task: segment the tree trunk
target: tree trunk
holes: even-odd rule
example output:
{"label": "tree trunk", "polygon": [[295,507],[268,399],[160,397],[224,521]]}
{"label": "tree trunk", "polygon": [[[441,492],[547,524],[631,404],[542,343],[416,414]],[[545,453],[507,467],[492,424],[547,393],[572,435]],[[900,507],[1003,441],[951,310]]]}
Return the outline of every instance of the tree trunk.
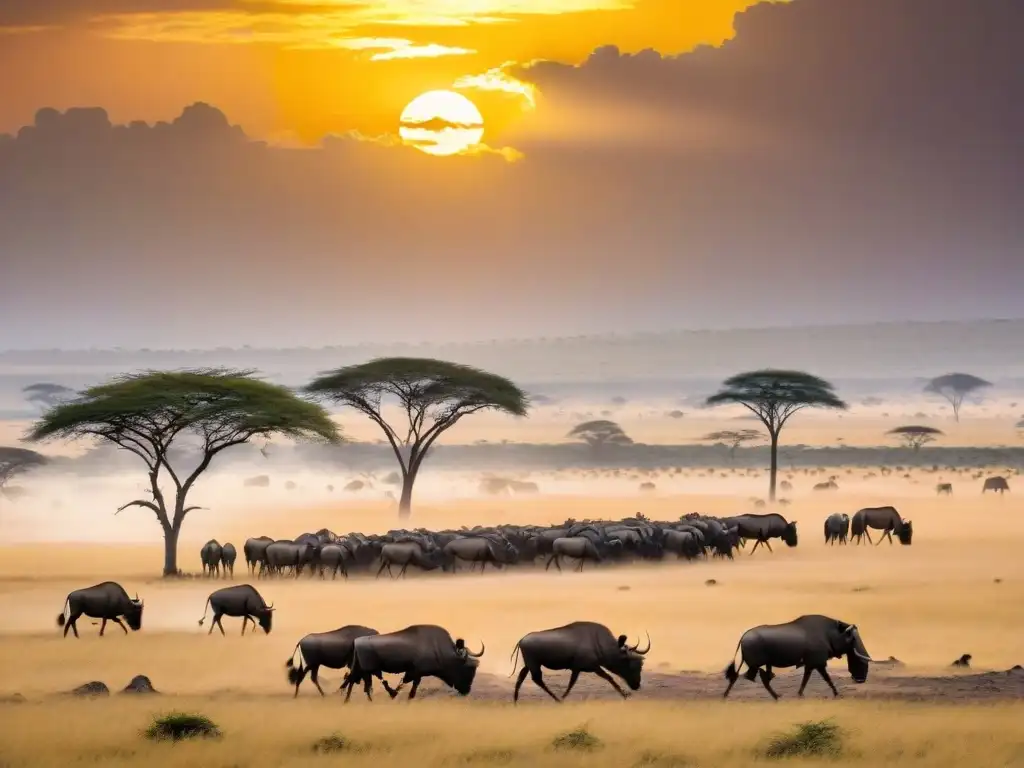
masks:
{"label": "tree trunk", "polygon": [[408,519],[411,515],[411,503],[413,487],[419,466],[410,462],[411,466],[409,470],[404,476],[403,481],[402,491],[399,504],[399,519]]}
{"label": "tree trunk", "polygon": [[770,447],[770,479],[769,498],[772,503],[776,500],[776,489],[778,465],[778,436],[776,432],[772,431],[770,433],[771,442]]}
{"label": "tree trunk", "polygon": [[179,530],[173,526],[164,528],[165,548],[165,561],[163,573],[165,577],[178,575],[177,558],[177,550]]}

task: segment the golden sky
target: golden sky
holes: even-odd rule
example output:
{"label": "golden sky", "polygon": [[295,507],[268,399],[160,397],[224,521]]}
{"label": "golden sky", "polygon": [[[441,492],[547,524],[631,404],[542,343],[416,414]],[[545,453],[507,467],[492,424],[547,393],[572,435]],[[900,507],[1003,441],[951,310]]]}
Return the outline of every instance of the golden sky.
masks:
{"label": "golden sky", "polygon": [[494,75],[504,64],[546,59],[577,63],[599,46],[612,44],[629,53],[651,47],[663,53],[679,53],[702,43],[717,44],[731,36],[733,15],[757,0],[30,0],[0,0],[0,65],[20,75],[7,80],[0,110],[0,131],[12,131],[29,122],[38,107],[105,106],[114,121],[172,119],[185,104],[200,100],[217,105],[251,135],[282,141],[316,142],[326,133],[356,130],[371,135],[395,132],[402,107],[422,91],[461,85],[482,110],[491,136],[514,120],[528,102],[522,95],[501,90],[516,85]]}

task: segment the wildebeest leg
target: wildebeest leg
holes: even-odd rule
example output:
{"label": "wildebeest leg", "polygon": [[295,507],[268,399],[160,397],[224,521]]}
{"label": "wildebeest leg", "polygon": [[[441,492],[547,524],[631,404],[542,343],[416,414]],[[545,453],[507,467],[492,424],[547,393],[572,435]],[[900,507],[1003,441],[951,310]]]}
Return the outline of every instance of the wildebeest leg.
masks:
{"label": "wildebeest leg", "polygon": [[520,690],[526,678],[529,673],[529,669],[525,666],[520,671],[515,686],[513,699],[514,705],[518,701]]}
{"label": "wildebeest leg", "polygon": [[388,567],[388,563],[387,562],[382,560],[380,568],[378,570],[375,578],[379,578],[383,571]]}
{"label": "wildebeest leg", "polygon": [[481,566],[480,571],[481,575],[483,573],[486,566],[486,560],[482,561],[481,562]]}
{"label": "wildebeest leg", "polygon": [[580,674],[579,670],[572,670],[570,680],[566,689],[562,696],[563,701],[567,697],[576,683],[578,679]]}
{"label": "wildebeest leg", "polygon": [[561,701],[558,696],[553,693],[543,680],[542,669],[539,665],[535,667],[529,667],[528,670],[531,678],[534,683],[545,692],[554,700],[557,702]]}
{"label": "wildebeest leg", "polygon": [[840,694],[834,685],[825,666],[822,665],[816,668],[821,677],[822,677],[829,686],[835,697],[839,697]]}
{"label": "wildebeest leg", "polygon": [[771,681],[774,677],[774,675],[771,671],[771,667],[769,666],[764,669],[759,671],[759,675],[763,685],[773,698],[775,701],[779,700],[779,695],[775,692],[771,686]]}
{"label": "wildebeest leg", "polygon": [[628,698],[629,694],[621,689],[621,688],[611,676],[602,668],[598,668],[594,673],[612,685],[615,689],[624,699]]}
{"label": "wildebeest leg", "polygon": [[581,573],[583,572],[584,562],[585,564],[585,558],[580,558],[580,561],[578,566],[576,570]]}
{"label": "wildebeest leg", "polygon": [[220,630],[223,636],[227,635],[226,634],[222,624],[222,613],[219,613],[214,616],[213,624],[211,625],[210,634],[213,630],[213,625],[216,625]]}
{"label": "wildebeest leg", "polygon": [[372,702],[372,675],[366,674],[363,679],[364,685],[364,692],[368,699],[368,700]]}
{"label": "wildebeest leg", "polygon": [[105,627],[107,623],[107,619],[103,618],[101,622],[100,630],[99,633],[100,638],[104,635]]}
{"label": "wildebeest leg", "polygon": [[752,555],[761,544],[761,539],[758,539],[749,554]]}
{"label": "wildebeest leg", "polygon": [[[325,694],[318,681],[319,664],[308,668],[310,678],[323,698]],[[298,685],[296,685],[296,696],[298,692]],[[299,681],[301,683],[301,677]]]}
{"label": "wildebeest leg", "polygon": [[381,674],[379,678],[385,690],[391,699],[395,699],[404,685],[404,681],[400,682],[396,689],[391,687]]}
{"label": "wildebeest leg", "polygon": [[111,620],[116,624],[122,628],[124,634],[128,635],[128,630],[123,623],[120,618],[115,618]]}
{"label": "wildebeest leg", "polygon": [[556,556],[553,554],[547,561],[545,568],[545,571],[549,570],[550,566],[555,560]]}
{"label": "wildebeest leg", "polygon": [[243,620],[241,634],[244,636],[247,624],[249,620],[249,616],[245,615],[244,617],[243,615]]}
{"label": "wildebeest leg", "polygon": [[77,620],[82,614],[79,612],[71,612],[64,628],[63,636],[66,637],[69,630],[73,631],[75,637],[78,638],[79,636],[77,629]]}
{"label": "wildebeest leg", "polygon": [[867,539],[869,543],[870,544],[874,544],[874,543],[870,535],[868,528],[865,526],[865,528],[863,534]]}
{"label": "wildebeest leg", "polygon": [[407,569],[409,565],[408,561],[401,569],[399,573],[399,578],[405,578]]}
{"label": "wildebeest leg", "polygon": [[411,701],[416,695],[421,678],[417,677],[412,680],[412,685],[407,700]]}
{"label": "wildebeest leg", "polygon": [[811,675],[814,670],[815,669],[809,666],[805,666],[801,684],[798,690],[798,696],[802,697],[804,695],[804,691]]}
{"label": "wildebeest leg", "polygon": [[767,539],[763,541],[763,544],[768,548],[769,552],[773,552],[772,548],[769,541]]}

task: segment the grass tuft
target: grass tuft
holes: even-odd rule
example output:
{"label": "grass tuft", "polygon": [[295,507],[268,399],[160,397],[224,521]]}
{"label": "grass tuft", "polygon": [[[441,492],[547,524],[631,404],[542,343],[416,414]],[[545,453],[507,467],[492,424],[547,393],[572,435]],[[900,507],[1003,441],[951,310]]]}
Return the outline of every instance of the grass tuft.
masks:
{"label": "grass tuft", "polygon": [[335,733],[314,742],[311,748],[313,752],[321,754],[332,754],[344,752],[360,751],[357,745],[349,739],[339,734]]}
{"label": "grass tuft", "polygon": [[828,721],[818,721],[798,724],[792,731],[774,736],[763,753],[767,757],[773,759],[796,757],[829,757],[836,758],[842,755],[842,732],[837,725]]}
{"label": "grass tuft", "polygon": [[156,717],[144,733],[146,738],[153,741],[179,741],[198,738],[210,739],[215,738],[220,738],[222,734],[218,726],[205,716],[198,714],[174,712]]}
{"label": "grass tuft", "polygon": [[600,739],[590,733],[585,725],[573,730],[559,735],[554,738],[551,745],[557,750],[571,750],[592,751],[601,748],[603,745]]}

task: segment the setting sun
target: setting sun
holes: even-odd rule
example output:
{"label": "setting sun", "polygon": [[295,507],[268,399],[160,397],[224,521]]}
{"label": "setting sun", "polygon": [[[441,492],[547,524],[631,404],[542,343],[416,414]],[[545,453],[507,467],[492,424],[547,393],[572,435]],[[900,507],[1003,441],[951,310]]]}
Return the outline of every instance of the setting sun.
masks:
{"label": "setting sun", "polygon": [[414,99],[406,106],[401,115],[399,133],[403,141],[429,154],[444,156],[457,154],[480,143],[484,132],[483,116],[473,102],[457,92],[444,90],[434,90],[422,94]]}

